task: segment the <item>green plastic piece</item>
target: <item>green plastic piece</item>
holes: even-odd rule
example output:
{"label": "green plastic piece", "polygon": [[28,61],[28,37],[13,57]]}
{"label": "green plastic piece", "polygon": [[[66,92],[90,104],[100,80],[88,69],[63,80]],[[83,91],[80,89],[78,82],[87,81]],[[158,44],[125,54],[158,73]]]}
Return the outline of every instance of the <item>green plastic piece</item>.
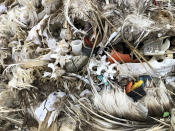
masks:
{"label": "green plastic piece", "polygon": [[164,112],[163,117],[167,117],[171,114],[169,112]]}

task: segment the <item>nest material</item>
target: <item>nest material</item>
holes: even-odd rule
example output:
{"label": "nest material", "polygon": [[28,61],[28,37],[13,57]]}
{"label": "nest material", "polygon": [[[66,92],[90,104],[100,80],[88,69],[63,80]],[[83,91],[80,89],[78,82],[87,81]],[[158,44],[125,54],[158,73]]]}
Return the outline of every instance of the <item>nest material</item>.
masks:
{"label": "nest material", "polygon": [[[174,110],[173,106],[174,100],[171,92],[167,90],[168,83],[174,83],[174,59],[166,56],[157,56],[150,58],[150,56],[143,56],[142,48],[144,47],[144,43],[152,40],[153,43],[158,40],[167,39],[171,42],[169,50],[174,48],[173,40],[174,38],[174,1],[160,1],[155,0],[156,4],[149,0],[104,0],[16,0],[9,0],[7,1],[0,1],[0,71],[0,123],[2,126],[0,130],[13,130],[16,128],[24,130],[28,129],[35,130],[44,131],[48,130],[53,131],[59,130],[63,131],[68,130],[139,130],[137,131],[170,130],[174,125]],[[153,81],[146,81],[144,89],[147,95],[136,102],[134,99],[127,95],[124,88],[129,80],[136,82],[137,77],[149,74]],[[126,53],[131,55],[132,59],[136,59],[138,63],[125,63],[122,59],[120,63],[113,58],[114,63],[107,62],[107,58],[112,57],[109,52],[114,49],[122,53]],[[71,51],[71,41],[76,39],[82,40],[83,45],[83,49],[79,56],[74,56]],[[168,112],[172,115],[167,118],[162,118],[163,112]],[[28,118],[35,123],[27,122]],[[163,59],[160,63],[159,59]]]}

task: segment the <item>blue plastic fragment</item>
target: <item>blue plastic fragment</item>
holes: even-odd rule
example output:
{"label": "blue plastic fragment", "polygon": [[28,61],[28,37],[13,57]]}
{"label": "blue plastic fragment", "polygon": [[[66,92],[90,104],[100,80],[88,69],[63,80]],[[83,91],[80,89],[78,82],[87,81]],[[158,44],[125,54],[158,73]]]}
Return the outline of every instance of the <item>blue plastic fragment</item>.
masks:
{"label": "blue plastic fragment", "polygon": [[153,79],[148,75],[142,75],[144,76],[139,76],[139,80],[143,80],[142,88],[143,87],[144,87],[147,80],[151,81]]}
{"label": "blue plastic fragment", "polygon": [[108,86],[108,82],[105,81],[103,76],[102,75],[98,75],[98,79],[103,82],[106,86]]}

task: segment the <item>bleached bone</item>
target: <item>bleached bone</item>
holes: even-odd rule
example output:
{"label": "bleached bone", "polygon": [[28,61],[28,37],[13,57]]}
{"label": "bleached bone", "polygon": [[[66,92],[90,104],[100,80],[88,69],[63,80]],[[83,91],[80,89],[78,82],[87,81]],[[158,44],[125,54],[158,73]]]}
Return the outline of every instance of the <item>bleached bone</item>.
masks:
{"label": "bleached bone", "polygon": [[[115,64],[111,64],[110,66],[110,62],[106,62],[106,56],[104,56],[106,55],[102,56],[101,60],[98,60],[94,58],[91,59],[89,66],[89,68],[92,74],[98,75],[102,75],[102,72],[104,72],[104,81],[105,81],[109,78],[113,79],[113,78],[117,72],[118,71],[114,70],[114,67],[118,66]],[[96,71],[92,68],[97,67],[97,70]]]}

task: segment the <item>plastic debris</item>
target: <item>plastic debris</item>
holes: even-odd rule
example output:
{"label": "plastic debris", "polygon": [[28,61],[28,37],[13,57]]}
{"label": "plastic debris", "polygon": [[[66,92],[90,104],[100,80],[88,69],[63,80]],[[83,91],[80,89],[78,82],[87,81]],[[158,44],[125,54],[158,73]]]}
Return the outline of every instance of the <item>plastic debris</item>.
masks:
{"label": "plastic debris", "polygon": [[163,40],[159,40],[154,42],[149,43],[145,43],[144,46],[144,55],[164,55],[166,50],[169,49],[170,45],[170,42],[167,38],[163,44]]}
{"label": "plastic debris", "polygon": [[110,63],[114,63],[114,62],[111,57],[113,57],[116,61],[121,62],[128,62],[126,63],[131,62],[132,62],[132,61],[131,57],[127,54],[122,54],[118,52],[117,52],[114,50],[112,50],[110,56],[112,56],[108,58],[108,60]]}
{"label": "plastic debris", "polygon": [[82,51],[82,41],[80,40],[75,40],[71,42],[72,52],[74,55],[80,55]]}
{"label": "plastic debris", "polygon": [[98,79],[101,81],[107,86],[109,85],[107,81],[106,82],[101,74],[100,76],[99,74]]}
{"label": "plastic debris", "polygon": [[131,92],[131,89],[133,85],[133,82],[129,82],[125,89],[127,94]]}
{"label": "plastic debris", "polygon": [[6,4],[1,4],[0,7],[0,14],[4,13],[7,9],[8,8],[4,5]]}
{"label": "plastic debris", "polygon": [[[162,62],[159,62],[154,58],[149,61],[148,64],[145,62],[141,64],[142,63],[129,63],[125,64],[117,65],[117,69],[118,68],[120,73],[118,74],[122,77],[124,77],[130,75],[137,77],[143,75],[150,75],[150,73],[152,77],[160,77],[164,76],[169,73],[173,71],[174,69],[175,61],[174,59],[170,59],[166,57]],[[163,68],[164,70],[161,69]]]}
{"label": "plastic debris", "polygon": [[146,80],[151,81],[153,79],[148,75],[142,75],[144,76],[139,76],[139,80],[142,80],[143,82],[141,86],[144,87],[146,82],[148,81]]}
{"label": "plastic debris", "polygon": [[128,93],[127,95],[131,97],[134,101],[138,101],[146,96],[146,92],[144,87],[143,89],[142,85],[141,87],[137,88],[134,90]]}
{"label": "plastic debris", "polygon": [[163,116],[164,118],[169,116],[171,114],[168,112],[164,112]]}
{"label": "plastic debris", "polygon": [[48,112],[52,112],[48,122],[48,127],[50,127],[50,126],[55,119],[57,115],[60,112],[55,112],[55,108],[54,105],[56,102],[60,102],[60,99],[64,97],[66,94],[63,92],[54,92],[50,94],[47,100],[43,101],[41,105],[38,107],[36,109],[34,113],[35,116],[39,122],[40,123],[42,123],[45,119],[47,115]]}
{"label": "plastic debris", "polygon": [[91,43],[88,39],[88,37],[87,39],[85,36],[84,41],[87,45],[88,47],[92,48],[93,47]]}
{"label": "plastic debris", "polygon": [[131,90],[135,90],[137,88],[141,87],[144,82],[142,81],[144,80],[139,80],[139,81],[134,83],[131,89]]}
{"label": "plastic debris", "polygon": [[110,36],[110,37],[106,43],[105,46],[107,46],[111,41],[113,39],[116,37],[119,37],[121,35],[119,33],[121,29],[120,26],[115,33],[114,31]]}

